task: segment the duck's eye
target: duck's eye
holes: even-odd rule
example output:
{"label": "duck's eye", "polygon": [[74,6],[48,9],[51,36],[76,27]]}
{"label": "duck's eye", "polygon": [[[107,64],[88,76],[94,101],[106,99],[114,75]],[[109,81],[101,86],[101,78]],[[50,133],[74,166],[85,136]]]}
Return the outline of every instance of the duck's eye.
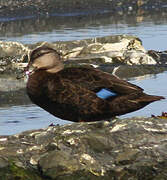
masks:
{"label": "duck's eye", "polygon": [[34,58],[34,59],[38,58],[44,54],[40,53],[37,53]]}
{"label": "duck's eye", "polygon": [[31,54],[31,58],[29,59],[34,60],[46,54],[50,53],[50,51],[39,51],[41,52],[36,52]]}

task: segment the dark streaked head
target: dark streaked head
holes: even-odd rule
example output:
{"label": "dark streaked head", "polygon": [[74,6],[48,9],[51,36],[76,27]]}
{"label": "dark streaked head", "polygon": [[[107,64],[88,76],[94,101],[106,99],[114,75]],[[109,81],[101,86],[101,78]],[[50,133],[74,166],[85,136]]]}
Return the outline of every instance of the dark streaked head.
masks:
{"label": "dark streaked head", "polygon": [[29,71],[31,67],[32,70],[30,71],[33,72],[37,70],[44,70],[48,72],[53,73],[57,72],[63,69],[64,67],[62,61],[61,63],[61,58],[59,53],[56,50],[45,45],[44,45],[37,48],[32,51],[29,58],[29,62],[26,68],[26,71]]}

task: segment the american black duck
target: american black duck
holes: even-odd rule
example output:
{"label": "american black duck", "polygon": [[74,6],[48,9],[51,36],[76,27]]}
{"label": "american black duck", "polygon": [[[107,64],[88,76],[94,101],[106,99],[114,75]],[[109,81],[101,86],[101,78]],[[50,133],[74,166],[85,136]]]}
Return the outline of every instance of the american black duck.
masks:
{"label": "american black duck", "polygon": [[36,104],[53,115],[62,119],[78,122],[85,121],[85,122],[102,120],[111,118],[118,115],[122,115],[142,108],[152,102],[163,99],[165,98],[161,96],[156,96],[148,95],[143,92],[143,89],[135,85],[120,79],[115,76],[99,70],[92,67],[73,67],[65,68],[58,52],[50,47],[42,46],[32,51],[28,65],[26,68],[26,72],[29,77],[27,84],[27,92],[32,102]]}

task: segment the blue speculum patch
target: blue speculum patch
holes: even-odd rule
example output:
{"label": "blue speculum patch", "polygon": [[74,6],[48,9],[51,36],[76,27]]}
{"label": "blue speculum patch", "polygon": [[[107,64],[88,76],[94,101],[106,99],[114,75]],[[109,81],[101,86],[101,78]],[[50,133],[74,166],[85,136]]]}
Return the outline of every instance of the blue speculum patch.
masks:
{"label": "blue speculum patch", "polygon": [[99,98],[106,99],[110,97],[118,95],[116,93],[111,91],[107,89],[103,89],[105,88],[102,89],[98,92],[96,94]]}

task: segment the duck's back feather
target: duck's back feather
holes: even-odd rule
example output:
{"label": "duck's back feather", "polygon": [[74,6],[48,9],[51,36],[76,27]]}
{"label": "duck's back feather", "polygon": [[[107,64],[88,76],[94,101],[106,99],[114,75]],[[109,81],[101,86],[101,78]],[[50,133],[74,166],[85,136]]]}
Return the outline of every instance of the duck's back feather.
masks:
{"label": "duck's back feather", "polygon": [[79,68],[66,68],[59,72],[59,74],[63,79],[67,79],[73,83],[73,84],[77,84],[83,87],[92,91],[97,92],[104,88],[111,90],[111,91],[121,95],[126,94],[128,94],[137,91],[143,91],[143,89],[135,85],[121,79],[120,79],[117,77],[108,73],[104,72],[94,68],[88,67],[90,68],[85,67],[81,67]]}

